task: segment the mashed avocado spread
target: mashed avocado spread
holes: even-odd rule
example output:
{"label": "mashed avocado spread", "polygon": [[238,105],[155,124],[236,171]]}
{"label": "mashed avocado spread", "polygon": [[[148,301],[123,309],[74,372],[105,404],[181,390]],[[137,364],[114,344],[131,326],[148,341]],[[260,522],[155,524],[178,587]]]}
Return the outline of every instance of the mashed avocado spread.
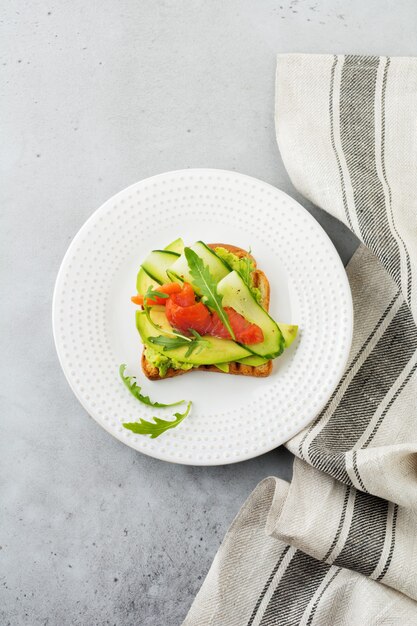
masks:
{"label": "mashed avocado spread", "polygon": [[215,252],[225,263],[231,267],[231,269],[236,271],[240,274],[258,303],[262,304],[262,295],[260,291],[253,283],[253,275],[252,273],[255,268],[253,261],[249,257],[240,258],[226,249],[221,247],[216,247]]}
{"label": "mashed avocado spread", "polygon": [[164,377],[170,368],[176,369],[189,370],[196,366],[192,364],[185,362],[178,361],[162,354],[158,352],[149,346],[145,346],[145,356],[148,362],[155,366],[158,369],[160,377]]}

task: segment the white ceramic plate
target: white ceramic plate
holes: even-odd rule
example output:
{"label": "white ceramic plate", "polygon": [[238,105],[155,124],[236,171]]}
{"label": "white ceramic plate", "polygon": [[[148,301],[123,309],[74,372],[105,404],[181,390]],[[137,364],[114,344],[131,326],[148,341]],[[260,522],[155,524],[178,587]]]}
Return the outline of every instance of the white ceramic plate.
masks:
{"label": "white ceramic plate", "polygon": [[[122,191],[102,205],[82,227],[69,247],[58,274],[53,301],[53,325],[56,347],[63,370],[74,393],[91,416],[113,436],[139,451],[167,461],[197,465],[227,464],[257,456],[280,445],[307,425],[325,405],[343,373],[351,343],[353,315],[350,289],[342,263],[328,236],[306,210],[283,192],[254,178],[223,170],[196,169],[166,173],[144,180]],[[188,245],[198,240],[228,243],[252,250],[260,268],[266,272],[271,284],[271,314],[278,321],[299,324],[299,338],[274,364],[273,375],[260,379],[197,371],[171,380],[151,382],[143,376],[140,365],[141,344],[135,327],[135,309],[129,298],[135,291],[136,275],[141,262],[150,250],[163,247],[181,235]],[[119,363],[128,363],[128,373],[136,376],[144,392],[160,402],[170,402],[183,398],[193,400],[192,412],[180,426],[155,439],[133,434],[122,427],[122,422],[150,419],[155,415],[170,419],[172,409],[156,410],[141,404],[131,396],[118,377]]]}

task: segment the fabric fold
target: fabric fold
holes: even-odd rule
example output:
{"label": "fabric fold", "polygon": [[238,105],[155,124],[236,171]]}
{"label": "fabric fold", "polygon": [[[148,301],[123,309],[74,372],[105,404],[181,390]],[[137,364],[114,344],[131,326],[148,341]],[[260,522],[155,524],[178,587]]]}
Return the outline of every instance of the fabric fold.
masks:
{"label": "fabric fold", "polygon": [[324,473],[316,470],[300,459],[295,459],[292,481],[285,498],[278,507],[270,509],[265,527],[267,534],[297,549],[319,561],[349,569],[394,588],[413,599],[417,600],[417,544],[414,533],[416,522],[415,514],[408,509],[343,484]]}
{"label": "fabric fold", "polygon": [[313,55],[294,54],[278,56],[275,111],[277,140],[283,160],[293,184],[304,196],[345,223],[363,242],[346,268],[353,295],[355,319],[353,342],[347,367],[329,402],[313,422],[285,445],[296,457],[291,485],[269,477],[250,496],[229,531],[184,624],[188,626],[275,626],[417,623],[417,153],[417,59],[345,55]]}
{"label": "fabric fold", "polygon": [[[184,622],[184,626],[284,626],[320,624],[339,626],[362,624],[412,624],[416,614],[416,604],[408,597],[359,573],[317,559],[278,538],[281,534],[295,543],[306,544],[295,524],[291,511],[293,504],[305,507],[305,501],[296,496],[301,495],[303,487],[293,480],[291,485],[271,476],[260,483],[246,501],[227,533],[204,582]],[[328,476],[328,494],[343,487]],[[330,520],[325,524],[329,530],[337,525]],[[298,478],[304,479],[304,474],[296,469]],[[325,537],[326,533],[318,529],[319,536]],[[298,460],[300,469],[304,463]],[[290,527],[297,530],[293,535]],[[309,532],[314,530],[312,523]],[[308,482],[303,485],[308,489]]]}

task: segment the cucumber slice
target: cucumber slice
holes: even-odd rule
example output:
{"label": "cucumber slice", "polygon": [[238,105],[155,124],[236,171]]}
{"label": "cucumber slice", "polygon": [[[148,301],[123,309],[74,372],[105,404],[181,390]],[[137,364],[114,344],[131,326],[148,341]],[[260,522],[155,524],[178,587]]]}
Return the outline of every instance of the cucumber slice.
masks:
{"label": "cucumber slice", "polygon": [[177,275],[169,269],[167,269],[166,272],[168,277],[171,282],[176,282],[180,284],[180,286],[183,282],[183,280]]}
{"label": "cucumber slice", "polygon": [[257,303],[250,290],[241,277],[236,271],[232,271],[218,283],[217,288],[218,293],[223,296],[222,306],[225,307],[229,306],[245,317],[249,322],[257,324],[262,330],[264,335],[264,340],[262,343],[246,346],[248,350],[254,354],[270,359],[279,356],[284,349],[285,345],[284,338],[279,327],[276,323],[262,307]]}
{"label": "cucumber slice", "polygon": [[149,287],[157,287],[160,283],[153,278],[141,267],[138,272],[137,277],[136,286],[138,294],[145,294]]}
{"label": "cucumber slice", "polygon": [[161,284],[169,281],[166,271],[180,256],[178,253],[172,251],[158,250],[153,250],[142,264],[142,267],[149,276]]}
{"label": "cucumber slice", "polygon": [[[216,253],[200,240],[190,247],[203,261],[204,263],[209,269],[214,278],[218,282],[230,272],[230,268],[216,255]],[[193,284],[192,278],[189,272],[188,264],[184,253],[182,253],[180,257],[170,266],[169,270],[171,279],[185,281]],[[197,289],[195,289],[196,293],[199,293]]]}
{"label": "cucumber slice", "polygon": [[[159,336],[163,333],[157,330],[150,324],[145,315],[144,311],[136,311],[136,325],[143,343],[149,345],[155,350],[167,356],[177,360],[197,365],[207,365],[235,361],[246,356],[250,356],[250,352],[242,346],[232,341],[208,336],[204,337],[209,344],[200,351],[196,350],[189,356],[185,357],[187,346],[182,347],[171,350],[164,351],[162,346],[155,345],[149,342],[149,337]],[[172,332],[172,328],[169,323],[166,317],[164,307],[153,306],[150,313],[152,321],[163,329]]]}
{"label": "cucumber slice", "polygon": [[182,238],[178,238],[169,244],[163,249],[166,251],[171,251],[179,254],[183,254],[182,253],[184,249],[184,243]]}
{"label": "cucumber slice", "polygon": [[249,365],[254,366],[259,366],[264,364],[268,362],[270,360],[267,358],[261,357],[256,355],[252,355],[250,356],[249,356],[239,360],[240,363]]}

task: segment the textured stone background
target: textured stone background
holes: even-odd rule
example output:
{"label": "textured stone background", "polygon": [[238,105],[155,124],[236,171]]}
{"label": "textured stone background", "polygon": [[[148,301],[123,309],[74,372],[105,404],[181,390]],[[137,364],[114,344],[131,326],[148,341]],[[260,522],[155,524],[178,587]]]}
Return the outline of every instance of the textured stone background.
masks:
{"label": "textured stone background", "polygon": [[[107,198],[133,182],[158,172],[189,167],[216,167],[235,170],[264,179],[297,197],[281,162],[274,137],[273,114],[275,54],[283,51],[417,54],[417,5],[415,0],[277,0],[77,0],[12,2],[1,5],[2,181],[1,271],[2,275],[2,406],[0,428],[1,489],[0,542],[0,625],[66,625],[173,626],[180,624],[201,584],[224,533],[243,502],[258,481],[270,474],[290,479],[291,457],[283,448],[239,465],[214,468],[194,468],[171,465],[148,458],[117,442],[88,417],[71,392],[57,362],[51,334],[50,308],[54,279],[67,245],[87,217]],[[345,262],[351,254],[356,242],[339,223],[308,206],[332,237]]]}

